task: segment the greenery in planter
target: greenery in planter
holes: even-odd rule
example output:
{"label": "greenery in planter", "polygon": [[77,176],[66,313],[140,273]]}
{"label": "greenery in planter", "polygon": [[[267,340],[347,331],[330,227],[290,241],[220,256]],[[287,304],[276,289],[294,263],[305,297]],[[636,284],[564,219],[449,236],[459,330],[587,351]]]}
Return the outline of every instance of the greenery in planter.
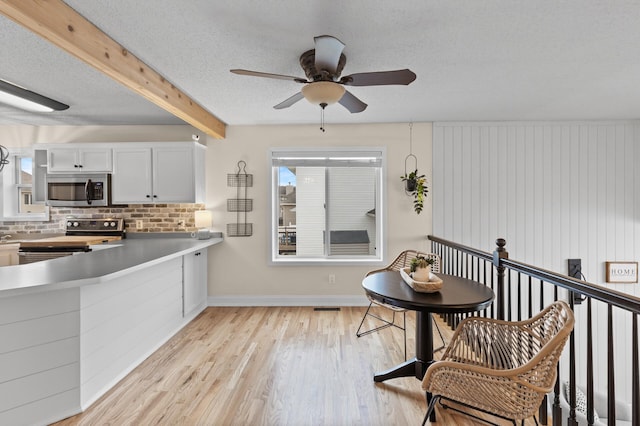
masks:
{"label": "greenery in planter", "polygon": [[410,268],[410,272],[414,272],[419,268],[426,268],[426,267],[434,264],[435,263],[435,259],[431,258],[427,258],[423,256],[418,256],[411,260]]}
{"label": "greenery in planter", "polygon": [[426,180],[425,175],[418,175],[418,169],[405,175],[401,176],[401,180],[405,182],[405,191],[410,195],[414,195],[414,209],[418,215],[422,211],[425,197],[428,192],[428,188],[426,184]]}

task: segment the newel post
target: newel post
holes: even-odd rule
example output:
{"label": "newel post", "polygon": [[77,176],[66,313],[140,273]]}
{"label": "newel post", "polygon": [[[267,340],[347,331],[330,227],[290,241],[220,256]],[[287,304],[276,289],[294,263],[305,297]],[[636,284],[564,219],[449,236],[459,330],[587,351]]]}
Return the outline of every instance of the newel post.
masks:
{"label": "newel post", "polygon": [[497,248],[493,253],[493,263],[497,271],[497,319],[504,320],[505,316],[505,268],[502,264],[502,259],[508,259],[508,253],[505,248],[506,240],[502,238],[498,238],[496,241]]}

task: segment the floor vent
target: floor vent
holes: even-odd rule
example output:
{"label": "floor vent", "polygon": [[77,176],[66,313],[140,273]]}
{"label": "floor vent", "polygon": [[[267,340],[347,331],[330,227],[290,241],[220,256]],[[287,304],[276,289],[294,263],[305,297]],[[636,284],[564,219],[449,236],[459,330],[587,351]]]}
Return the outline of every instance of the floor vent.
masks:
{"label": "floor vent", "polygon": [[338,307],[316,307],[315,306],[314,311],[340,311],[340,308]]}

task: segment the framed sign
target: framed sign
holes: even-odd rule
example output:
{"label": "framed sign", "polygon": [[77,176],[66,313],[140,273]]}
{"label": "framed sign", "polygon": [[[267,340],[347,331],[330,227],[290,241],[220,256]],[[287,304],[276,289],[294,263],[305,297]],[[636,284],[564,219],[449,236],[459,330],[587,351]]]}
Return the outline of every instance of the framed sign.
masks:
{"label": "framed sign", "polygon": [[638,283],[638,262],[612,262],[606,261],[606,283]]}

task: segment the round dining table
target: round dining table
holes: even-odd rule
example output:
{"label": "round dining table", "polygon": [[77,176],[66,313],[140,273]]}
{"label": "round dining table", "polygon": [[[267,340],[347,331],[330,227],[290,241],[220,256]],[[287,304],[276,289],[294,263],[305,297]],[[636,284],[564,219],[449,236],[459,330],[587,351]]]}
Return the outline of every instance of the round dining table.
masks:
{"label": "round dining table", "polygon": [[398,271],[382,271],[370,275],[364,278],[362,285],[368,296],[379,302],[409,310],[416,311],[415,349],[417,353],[415,357],[397,366],[374,375],[374,382],[381,382],[393,378],[414,376],[422,381],[428,367],[433,361],[433,338],[432,313],[467,313],[482,310],[489,306],[494,298],[494,291],[485,285],[469,279],[440,273],[435,274],[444,281],[440,290],[430,293],[417,292],[406,283]]}

